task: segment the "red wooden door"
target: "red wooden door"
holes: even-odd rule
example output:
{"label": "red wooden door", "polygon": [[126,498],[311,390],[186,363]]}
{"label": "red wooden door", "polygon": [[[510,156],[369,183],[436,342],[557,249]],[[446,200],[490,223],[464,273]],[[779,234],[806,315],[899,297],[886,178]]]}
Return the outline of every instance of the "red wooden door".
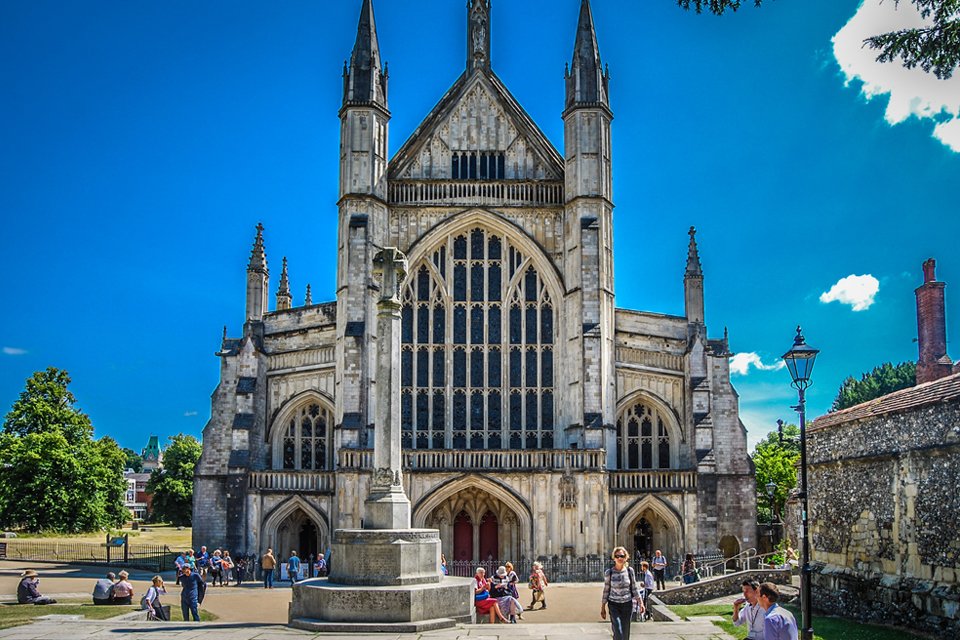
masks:
{"label": "red wooden door", "polygon": [[479,529],[479,552],[480,556],[479,560],[482,562],[489,560],[499,560],[498,522],[496,517],[492,512],[488,511],[483,517]]}
{"label": "red wooden door", "polygon": [[453,559],[457,561],[472,562],[473,558],[473,525],[470,516],[465,512],[461,511],[456,518],[454,524],[454,548]]}

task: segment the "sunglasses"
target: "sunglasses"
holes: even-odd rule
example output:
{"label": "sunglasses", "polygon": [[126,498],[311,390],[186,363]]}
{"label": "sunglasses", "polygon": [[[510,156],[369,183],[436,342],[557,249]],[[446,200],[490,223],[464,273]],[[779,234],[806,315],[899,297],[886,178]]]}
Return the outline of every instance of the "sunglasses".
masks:
{"label": "sunglasses", "polygon": [[622,559],[626,558],[626,555],[622,554],[617,554],[613,557],[617,559]]}

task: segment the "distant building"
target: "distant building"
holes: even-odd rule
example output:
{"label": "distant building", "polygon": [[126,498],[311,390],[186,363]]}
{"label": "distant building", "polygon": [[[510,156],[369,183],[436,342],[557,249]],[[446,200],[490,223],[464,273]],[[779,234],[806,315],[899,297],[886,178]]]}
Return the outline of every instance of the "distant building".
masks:
{"label": "distant building", "polygon": [[143,471],[149,473],[158,468],[162,467],[162,451],[159,444],[158,436],[151,434],[147,446],[141,451],[141,456],[143,463]]}
{"label": "distant building", "polygon": [[819,418],[808,428],[808,455],[813,573],[813,604],[818,609],[872,621],[904,625],[935,633],[938,638],[960,638],[958,607],[960,568],[960,443],[960,368],[947,357],[943,283],[935,280],[933,259],[923,263],[924,283],[916,290],[919,334],[918,384]]}
{"label": "distant building", "polygon": [[152,473],[139,473],[128,471],[124,475],[127,482],[127,490],[125,496],[125,505],[133,514],[134,520],[143,520],[147,518],[150,511],[152,499],[152,494],[148,493],[146,487]]}

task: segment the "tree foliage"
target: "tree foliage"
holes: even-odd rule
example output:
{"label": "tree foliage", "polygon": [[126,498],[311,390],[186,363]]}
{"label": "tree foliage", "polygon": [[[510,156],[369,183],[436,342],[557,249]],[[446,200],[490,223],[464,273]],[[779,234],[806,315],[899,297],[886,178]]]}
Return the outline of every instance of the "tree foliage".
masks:
{"label": "tree foliage", "polygon": [[756,487],[758,519],[761,523],[771,521],[770,500],[765,489],[768,483],[773,482],[777,485],[772,502],[774,519],[782,521],[784,505],[791,491],[797,486],[797,471],[796,466],[800,457],[798,440],[799,436],[799,427],[791,424],[784,426],[784,440],[781,444],[777,430],[769,433],[765,439],[758,444],[753,455],[753,460],[756,471]]}
{"label": "tree foliage", "polygon": [[67,388],[71,380],[66,371],[51,367],[27,379],[26,388],[5,418],[0,438],[0,526],[36,532],[41,531],[72,533],[91,531],[122,524],[129,514],[123,503],[127,484],[123,477],[125,456],[115,441],[107,436],[95,441],[89,418],[74,406],[76,400]]}
{"label": "tree foliage", "polygon": [[147,491],[153,494],[152,503],[152,519],[159,521],[166,521],[176,525],[190,526],[192,521],[193,479],[194,470],[202,451],[201,443],[193,435],[179,434],[169,438],[170,443],[163,453],[163,468],[154,471],[147,485]]}
{"label": "tree foliage", "polygon": [[[879,52],[876,59],[880,62],[891,62],[899,59],[905,68],[919,67],[941,79],[949,79],[960,64],[960,0],[908,0],[916,6],[923,18],[932,20],[932,25],[921,28],[903,29],[866,38],[864,44]],[[677,0],[680,7],[687,9],[693,8],[698,13],[707,10],[720,16],[727,10],[736,11],[743,4],[743,0]],[[762,0],[754,0],[753,4],[758,7],[762,5]],[[899,5],[900,0],[894,0],[895,4]]]}
{"label": "tree foliage", "polygon": [[876,367],[872,371],[862,374],[860,381],[851,376],[844,380],[832,405],[831,411],[842,410],[916,384],[916,362],[909,361],[894,365],[888,362]]}
{"label": "tree foliage", "polygon": [[141,456],[133,450],[129,448],[123,448],[122,450],[126,458],[125,465],[125,469],[128,469],[136,473],[142,472],[143,468],[143,460]]}

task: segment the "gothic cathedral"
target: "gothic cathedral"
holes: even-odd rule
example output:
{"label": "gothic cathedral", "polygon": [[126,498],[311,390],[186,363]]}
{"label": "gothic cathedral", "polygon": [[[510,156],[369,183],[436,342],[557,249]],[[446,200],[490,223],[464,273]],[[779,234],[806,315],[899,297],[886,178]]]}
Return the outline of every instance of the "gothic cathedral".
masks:
{"label": "gothic cathedral", "polygon": [[405,482],[413,510],[413,527],[438,528],[449,561],[604,555],[616,543],[647,557],[656,548],[672,559],[680,552],[723,549],[728,555],[756,544],[755,486],[736,394],[730,382],[728,339],[707,339],[701,265],[692,228],[684,276],[685,316],[672,316],[614,307],[610,82],[601,62],[589,0],[582,0],[572,59],[566,73],[563,154],[547,139],[491,68],[489,0],[469,0],[466,69],[392,158],[388,157],[388,78],[382,66],[371,0],[363,0],[356,42],[344,75],[340,153],[337,300],[293,306],[284,261],[274,310],[268,310],[269,279],[262,225],[258,229],[247,271],[246,316],[242,338],[224,338],[219,354],[221,371],[195,477],[194,542],[249,553],[297,550],[302,557],[327,549],[333,529],[362,527],[363,505],[370,479],[375,407],[376,300],[379,296],[372,260],[379,247],[396,246],[408,256],[409,270],[402,285],[401,419]]}

